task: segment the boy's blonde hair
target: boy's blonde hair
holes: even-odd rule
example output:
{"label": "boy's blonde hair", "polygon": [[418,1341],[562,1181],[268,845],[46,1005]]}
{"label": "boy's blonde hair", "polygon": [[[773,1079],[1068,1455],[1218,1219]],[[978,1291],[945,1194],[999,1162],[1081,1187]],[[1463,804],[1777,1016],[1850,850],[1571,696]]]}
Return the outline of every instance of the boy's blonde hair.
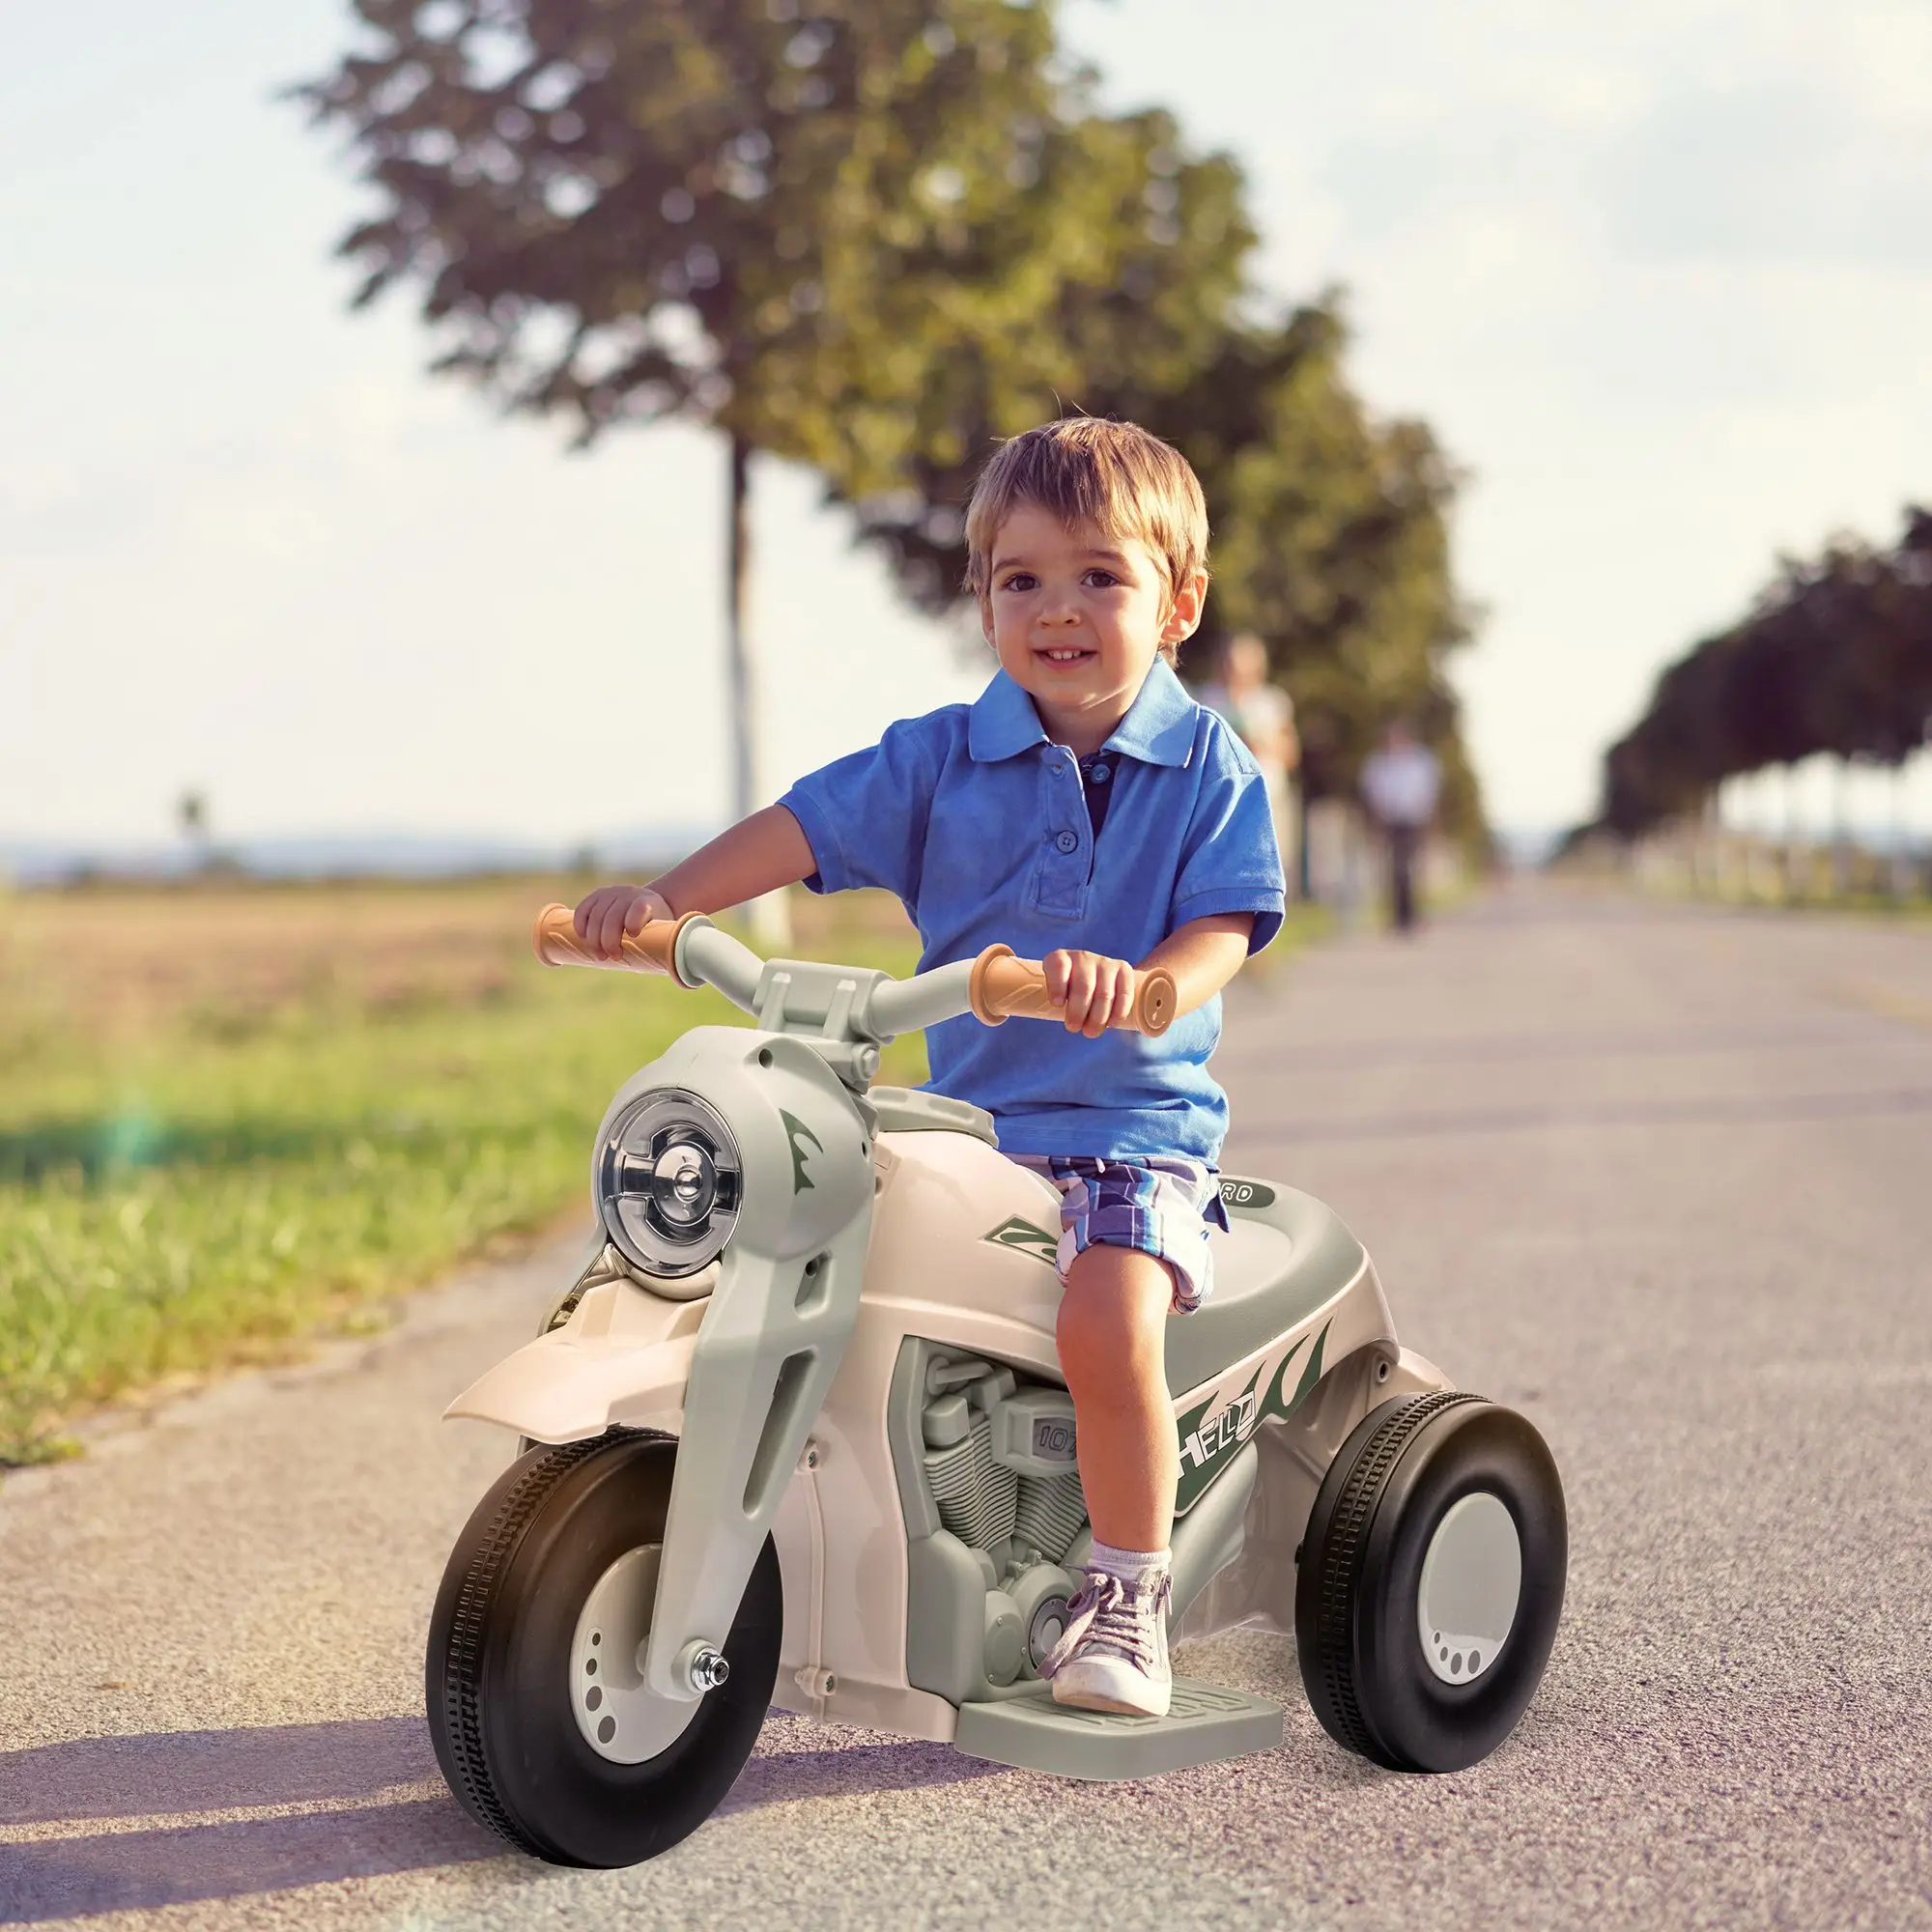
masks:
{"label": "boy's blonde hair", "polygon": [[[968,586],[981,601],[988,595],[992,551],[1002,526],[1017,505],[1031,502],[1053,513],[1068,527],[1089,521],[1117,541],[1129,538],[1145,542],[1164,567],[1169,607],[1182,584],[1205,566],[1208,537],[1208,512],[1200,481],[1180,452],[1135,424],[1093,416],[1070,416],[1042,425],[1004,442],[978,478],[967,509]],[[1172,661],[1178,647],[1163,643],[1161,650]]]}

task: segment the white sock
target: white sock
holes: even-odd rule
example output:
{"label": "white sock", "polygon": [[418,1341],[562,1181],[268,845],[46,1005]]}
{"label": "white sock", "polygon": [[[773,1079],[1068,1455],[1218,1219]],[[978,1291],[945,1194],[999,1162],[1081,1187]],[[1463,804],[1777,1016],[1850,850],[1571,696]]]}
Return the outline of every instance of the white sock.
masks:
{"label": "white sock", "polygon": [[1169,1572],[1171,1565],[1171,1548],[1149,1552],[1118,1548],[1095,1538],[1088,1562],[1090,1566],[1127,1582],[1144,1585],[1155,1582]]}

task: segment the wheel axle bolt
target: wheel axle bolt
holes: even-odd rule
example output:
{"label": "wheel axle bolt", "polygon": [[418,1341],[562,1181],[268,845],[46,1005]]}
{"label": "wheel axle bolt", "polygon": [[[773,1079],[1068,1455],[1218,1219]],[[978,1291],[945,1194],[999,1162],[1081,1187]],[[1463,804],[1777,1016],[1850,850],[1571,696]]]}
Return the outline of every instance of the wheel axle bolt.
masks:
{"label": "wheel axle bolt", "polygon": [[714,1646],[700,1644],[693,1649],[686,1670],[687,1680],[693,1690],[701,1694],[723,1686],[728,1679],[731,1670],[728,1662]]}

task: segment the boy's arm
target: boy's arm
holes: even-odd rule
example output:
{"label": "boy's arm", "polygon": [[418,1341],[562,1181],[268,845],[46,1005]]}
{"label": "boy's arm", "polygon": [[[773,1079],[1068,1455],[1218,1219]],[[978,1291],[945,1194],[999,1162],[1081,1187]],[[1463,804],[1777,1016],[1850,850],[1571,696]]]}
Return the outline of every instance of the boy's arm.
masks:
{"label": "boy's arm", "polygon": [[1177,1017],[1203,1006],[1234,978],[1247,958],[1255,915],[1244,912],[1198,918],[1179,926],[1140,963],[1140,970],[1161,967],[1173,976],[1177,994]]}
{"label": "boy's arm", "polygon": [[651,920],[673,918],[692,912],[715,913],[809,877],[817,867],[813,853],[797,819],[781,805],[764,809],[725,831],[646,887],[621,883],[596,889],[576,907],[574,926],[593,955],[609,959],[620,957],[623,934],[636,934]]}
{"label": "boy's arm", "polygon": [[1176,1017],[1197,1009],[1221,990],[1247,958],[1254,914],[1243,912],[1202,917],[1182,924],[1133,969],[1124,961],[1080,950],[1055,950],[1042,960],[1049,998],[1057,1005],[1064,1004],[1065,1027],[1094,1037],[1131,1013],[1134,973],[1160,966],[1173,976],[1177,997]]}

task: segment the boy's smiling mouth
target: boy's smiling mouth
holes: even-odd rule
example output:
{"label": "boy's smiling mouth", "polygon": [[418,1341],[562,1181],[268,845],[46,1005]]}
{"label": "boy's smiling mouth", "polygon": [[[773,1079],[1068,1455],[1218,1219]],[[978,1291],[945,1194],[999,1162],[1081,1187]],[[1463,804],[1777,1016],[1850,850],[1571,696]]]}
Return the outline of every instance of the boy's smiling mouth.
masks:
{"label": "boy's smiling mouth", "polygon": [[1092,647],[1082,646],[1053,646],[1036,649],[1035,656],[1052,664],[1068,666],[1084,662],[1097,655]]}

